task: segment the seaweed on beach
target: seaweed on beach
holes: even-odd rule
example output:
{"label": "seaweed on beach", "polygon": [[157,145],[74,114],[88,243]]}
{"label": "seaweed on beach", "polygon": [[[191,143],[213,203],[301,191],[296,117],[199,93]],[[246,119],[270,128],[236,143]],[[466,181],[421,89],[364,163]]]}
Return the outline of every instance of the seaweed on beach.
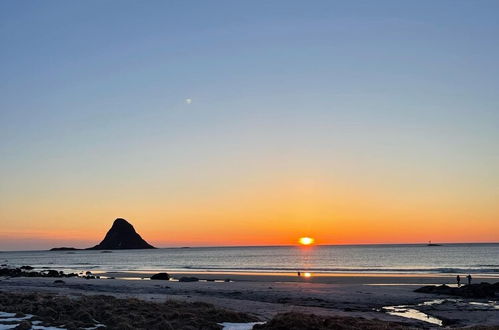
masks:
{"label": "seaweed on beach", "polygon": [[257,321],[256,317],[247,314],[216,308],[210,304],[199,302],[192,302],[166,301],[162,303],[150,302],[137,299],[122,299],[104,295],[84,296],[77,298],[49,294],[29,293],[14,293],[0,292],[0,311],[14,313],[35,314],[34,320],[42,321],[42,325],[63,327],[70,330],[94,327],[98,325],[109,330],[146,329],[219,329],[223,328],[217,323],[226,322],[248,322]]}
{"label": "seaweed on beach", "polygon": [[356,329],[375,330],[405,330],[410,328],[398,323],[378,320],[371,320],[360,317],[346,317],[340,316],[336,317],[326,316],[321,316],[313,314],[308,314],[291,312],[276,315],[272,320],[264,324],[255,325],[253,329],[257,330],[334,330],[352,330]]}

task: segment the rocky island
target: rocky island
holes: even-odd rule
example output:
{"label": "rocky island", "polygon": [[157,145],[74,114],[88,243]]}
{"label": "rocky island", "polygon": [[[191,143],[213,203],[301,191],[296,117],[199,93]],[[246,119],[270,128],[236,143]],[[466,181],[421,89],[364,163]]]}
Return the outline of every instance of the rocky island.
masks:
{"label": "rocky island", "polygon": [[128,249],[155,249],[155,247],[146,242],[135,230],[133,226],[126,220],[121,218],[117,218],[114,222],[111,228],[107,233],[104,239],[97,245],[86,250],[105,250]]}
{"label": "rocky island", "polygon": [[79,249],[72,247],[53,247],[55,248],[51,248],[50,251],[70,251],[79,250]]}

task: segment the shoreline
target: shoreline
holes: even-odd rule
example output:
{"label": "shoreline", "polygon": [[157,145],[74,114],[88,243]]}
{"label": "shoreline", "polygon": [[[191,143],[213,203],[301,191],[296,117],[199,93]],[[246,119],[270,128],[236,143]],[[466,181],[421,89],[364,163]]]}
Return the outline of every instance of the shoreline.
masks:
{"label": "shoreline", "polygon": [[[94,275],[99,275],[105,278],[112,277],[117,279],[140,280],[149,280],[148,278],[153,275],[160,272],[166,272],[175,278],[184,277],[196,277],[202,280],[214,279],[218,280],[231,279],[231,280],[257,282],[293,282],[314,283],[337,284],[363,284],[378,285],[389,284],[393,285],[400,284],[413,285],[446,284],[452,286],[456,284],[456,274],[413,274],[381,273],[309,273],[309,276],[305,276],[306,272],[303,272],[299,277],[296,272],[292,273],[248,272],[219,272],[191,271],[174,271],[162,270],[160,271],[91,271]],[[499,274],[495,275],[489,274],[485,275],[473,274],[473,283],[492,281],[492,282],[499,281]]]}
{"label": "shoreline", "polygon": [[[67,274],[72,273],[82,276],[88,273],[106,279],[141,280],[149,280],[152,275],[160,273],[166,273],[170,275],[173,281],[181,277],[195,277],[201,280],[229,280],[260,282],[293,282],[339,284],[399,285],[438,285],[445,284],[451,286],[456,286],[456,276],[460,275],[463,280],[460,284],[465,284],[465,277],[467,273],[394,273],[385,272],[381,273],[361,272],[343,272],[333,273],[301,271],[299,277],[298,272],[275,272],[239,271],[173,270],[166,269],[146,270],[115,270],[96,269],[91,267],[77,269],[65,267],[33,267],[31,271],[47,271],[51,270],[62,271]],[[489,282],[499,282],[499,273],[490,274],[481,274],[471,273],[473,277],[472,283]]]}

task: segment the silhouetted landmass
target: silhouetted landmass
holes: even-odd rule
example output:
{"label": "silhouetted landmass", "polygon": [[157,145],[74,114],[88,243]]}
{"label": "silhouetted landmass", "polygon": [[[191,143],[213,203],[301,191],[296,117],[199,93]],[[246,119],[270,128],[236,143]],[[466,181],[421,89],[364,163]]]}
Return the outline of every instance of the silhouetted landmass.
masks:
{"label": "silhouetted landmass", "polygon": [[484,282],[477,284],[465,285],[461,287],[450,287],[444,284],[439,286],[431,285],[422,287],[413,291],[423,293],[441,294],[445,295],[458,296],[468,298],[485,298],[494,297],[499,291],[499,282],[492,284]]}
{"label": "silhouetted landmass", "polygon": [[95,246],[88,249],[89,250],[105,250],[128,249],[154,249],[154,247],[148,243],[137,233],[132,225],[124,219],[118,217],[114,222],[111,228],[107,233],[105,237],[101,243]]}
{"label": "silhouetted landmass", "polygon": [[81,250],[73,247],[55,247],[49,250],[52,251],[66,251],[79,250]]}

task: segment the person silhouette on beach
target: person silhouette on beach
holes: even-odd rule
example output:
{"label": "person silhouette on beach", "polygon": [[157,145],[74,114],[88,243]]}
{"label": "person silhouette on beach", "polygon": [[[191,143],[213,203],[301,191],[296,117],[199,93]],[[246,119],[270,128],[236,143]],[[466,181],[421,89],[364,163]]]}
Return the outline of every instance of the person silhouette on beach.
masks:
{"label": "person silhouette on beach", "polygon": [[298,270],[297,274],[300,278],[301,275],[301,272],[299,271]]}
{"label": "person silhouette on beach", "polygon": [[457,286],[460,287],[460,283],[461,279],[460,280],[460,275],[458,275],[456,276]]}
{"label": "person silhouette on beach", "polygon": [[468,285],[471,285],[472,279],[472,278],[471,274],[469,274],[467,275]]}

